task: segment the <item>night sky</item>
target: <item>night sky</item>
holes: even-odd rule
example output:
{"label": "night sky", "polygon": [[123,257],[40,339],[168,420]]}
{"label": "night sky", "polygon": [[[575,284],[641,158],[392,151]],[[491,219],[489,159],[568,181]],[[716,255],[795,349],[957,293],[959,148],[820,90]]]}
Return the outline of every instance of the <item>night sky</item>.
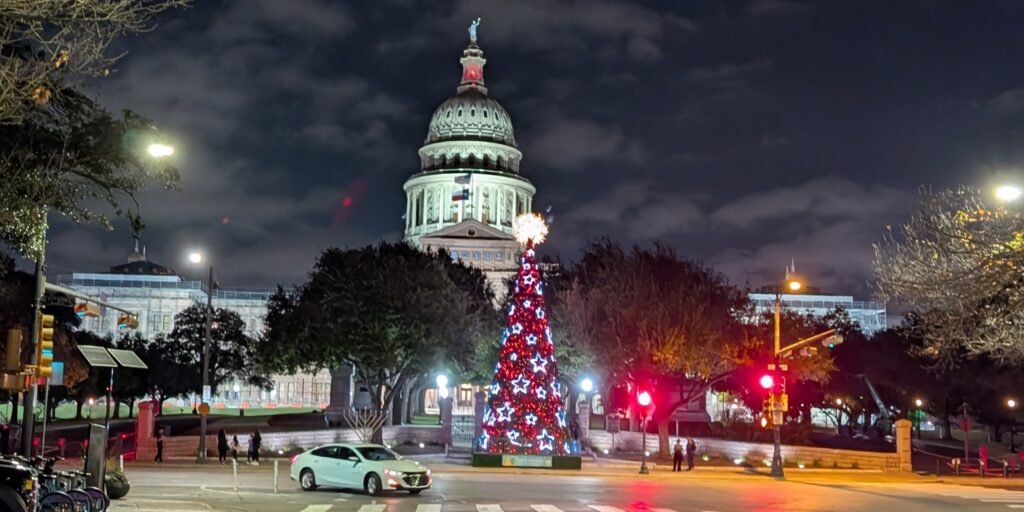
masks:
{"label": "night sky", "polygon": [[[864,1],[801,2],[785,0],[681,2],[574,1],[431,1],[200,0],[194,8],[165,16],[156,31],[126,40],[116,75],[91,85],[98,99],[113,110],[129,108],[152,118],[176,145],[183,192],[149,192],[141,196],[149,258],[197,278],[184,257],[192,247],[208,251],[224,287],[263,287],[301,283],[320,250],[400,239],[405,203],[402,182],[420,168],[417,154],[434,108],[456,92],[469,21],[480,15],[479,43],[488,59],[484,75],[491,93],[511,114],[523,158],[522,173],[536,185],[535,209],[553,211],[552,233],[540,252],[571,262],[588,240],[604,235],[629,244],[660,239],[726,273],[736,284],[755,286],[780,278],[791,256],[810,282],[830,292],[870,295],[872,245],[887,226],[907,219],[918,186],[990,185],[1024,163],[1024,4],[1016,2]],[[61,222],[52,228],[48,272],[97,271],[123,261],[132,244],[124,221],[113,232]]]}

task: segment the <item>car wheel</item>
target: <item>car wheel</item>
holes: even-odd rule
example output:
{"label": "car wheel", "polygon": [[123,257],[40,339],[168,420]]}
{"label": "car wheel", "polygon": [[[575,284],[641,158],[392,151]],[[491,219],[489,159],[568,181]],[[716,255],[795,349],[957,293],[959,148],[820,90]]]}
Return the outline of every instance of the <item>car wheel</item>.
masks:
{"label": "car wheel", "polygon": [[18,494],[12,489],[5,487],[0,487],[0,505],[3,505],[3,509],[18,512],[27,512],[28,510],[27,506]]}
{"label": "car wheel", "polygon": [[312,470],[308,469],[303,469],[300,474],[299,480],[301,488],[305,491],[314,491],[317,487],[315,476]]}
{"label": "car wheel", "polygon": [[382,489],[381,478],[375,474],[370,474],[366,477],[365,484],[365,490],[367,494],[376,496],[380,494]]}
{"label": "car wheel", "polygon": [[412,489],[408,492],[412,495],[416,495],[420,494],[423,490],[424,489]]}

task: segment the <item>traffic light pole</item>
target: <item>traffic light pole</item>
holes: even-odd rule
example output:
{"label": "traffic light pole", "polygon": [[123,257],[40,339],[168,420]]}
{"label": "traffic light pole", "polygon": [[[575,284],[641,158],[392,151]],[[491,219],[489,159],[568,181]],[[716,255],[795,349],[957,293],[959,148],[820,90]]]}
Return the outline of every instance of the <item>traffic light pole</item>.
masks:
{"label": "traffic light pole", "polygon": [[649,474],[649,470],[647,464],[646,449],[646,445],[647,415],[644,415],[641,422],[642,428],[641,465],[639,472],[639,474]]}
{"label": "traffic light pole", "polygon": [[781,448],[781,439],[780,422],[776,421],[776,409],[778,401],[775,387],[780,381],[778,373],[780,366],[781,328],[780,326],[781,314],[781,292],[776,293],[776,299],[774,311],[774,355],[773,386],[770,392],[770,398],[773,428],[773,455],[771,465],[771,475],[776,478],[784,478],[784,473],[782,465]]}
{"label": "traffic light pole", "polygon": [[[209,356],[211,341],[212,301],[212,296],[214,292],[214,270],[212,264],[209,268],[209,277],[208,279],[205,336],[202,361],[203,367],[202,377],[201,404],[205,403],[205,391],[209,385]],[[207,435],[207,414],[200,414],[200,429],[199,452],[197,456],[197,463],[205,463],[207,455],[206,439]]]}
{"label": "traffic light pole", "polygon": [[[45,243],[36,261],[35,271],[36,285],[34,292],[33,317],[32,329],[30,335],[30,343],[28,348],[29,358],[29,364],[36,364],[35,355],[37,347],[40,341],[41,319],[41,306],[45,288],[45,276],[44,272],[45,254]],[[32,457],[32,443],[34,432],[34,409],[37,398],[37,388],[36,383],[34,379],[32,385],[28,387],[25,393],[22,430],[21,435],[21,452],[24,457]]]}

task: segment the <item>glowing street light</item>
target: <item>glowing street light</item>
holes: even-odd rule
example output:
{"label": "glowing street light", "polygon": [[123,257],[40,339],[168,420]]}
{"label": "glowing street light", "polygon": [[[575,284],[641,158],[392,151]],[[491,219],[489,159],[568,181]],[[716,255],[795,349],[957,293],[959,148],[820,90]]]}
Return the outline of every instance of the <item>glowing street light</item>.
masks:
{"label": "glowing street light", "polygon": [[1022,190],[1018,187],[1014,185],[1003,185],[995,188],[995,195],[998,200],[1006,202],[1013,202],[1019,199],[1022,195]]}
{"label": "glowing street light", "polygon": [[798,291],[802,288],[802,284],[800,281],[796,280],[791,280],[787,282],[787,288],[791,291]]}
{"label": "glowing street light", "polygon": [[920,398],[914,400],[916,401],[914,402],[916,407],[921,408],[923,404],[923,402]]}
{"label": "glowing street light", "polygon": [[439,374],[436,378],[436,383],[438,388],[444,388],[448,385],[449,381],[449,380],[447,376],[443,374]]}
{"label": "glowing street light", "polygon": [[585,378],[581,381],[580,386],[581,390],[587,393],[591,392],[594,387],[593,381],[589,378]]}
{"label": "glowing street light", "polygon": [[197,252],[191,252],[188,257],[190,262],[194,264],[198,264],[202,262],[203,258],[201,253]]}
{"label": "glowing street light", "polygon": [[153,143],[148,146],[147,150],[150,156],[156,158],[160,158],[172,156],[174,154],[174,150],[173,146],[168,145],[159,143]]}
{"label": "glowing street light", "polygon": [[1017,404],[1017,402],[1013,399],[1008,399],[1007,402],[1007,406],[1010,408],[1015,408]]}

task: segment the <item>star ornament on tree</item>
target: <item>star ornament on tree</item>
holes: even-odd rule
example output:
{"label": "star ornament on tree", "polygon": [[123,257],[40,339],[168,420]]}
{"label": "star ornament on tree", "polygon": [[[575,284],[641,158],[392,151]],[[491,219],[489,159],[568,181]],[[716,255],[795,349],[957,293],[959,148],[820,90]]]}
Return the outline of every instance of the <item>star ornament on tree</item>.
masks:
{"label": "star ornament on tree", "polygon": [[547,429],[543,429],[541,433],[537,435],[538,447],[539,451],[549,451],[553,450],[554,437],[549,433]]}
{"label": "star ornament on tree", "polygon": [[520,375],[516,380],[512,381],[513,387],[513,392],[516,394],[524,393],[522,394],[528,393],[530,381],[525,378],[521,373]]}
{"label": "star ornament on tree", "polygon": [[509,402],[505,402],[502,407],[497,410],[498,414],[497,421],[500,422],[507,422],[511,420],[513,409]]}
{"label": "star ornament on tree", "polygon": [[548,362],[546,358],[540,357],[542,356],[538,353],[530,360],[532,367],[532,371],[535,373],[542,372],[546,374],[547,372],[546,366]]}
{"label": "star ornament on tree", "polygon": [[547,226],[542,218],[538,215],[534,213],[528,213],[518,216],[515,220],[514,229],[516,238],[519,242],[529,246],[539,244],[543,242],[547,236],[548,230]]}
{"label": "star ornament on tree", "polygon": [[536,415],[532,413],[528,413],[524,418],[528,426],[533,426],[536,424],[537,420],[538,419]]}

